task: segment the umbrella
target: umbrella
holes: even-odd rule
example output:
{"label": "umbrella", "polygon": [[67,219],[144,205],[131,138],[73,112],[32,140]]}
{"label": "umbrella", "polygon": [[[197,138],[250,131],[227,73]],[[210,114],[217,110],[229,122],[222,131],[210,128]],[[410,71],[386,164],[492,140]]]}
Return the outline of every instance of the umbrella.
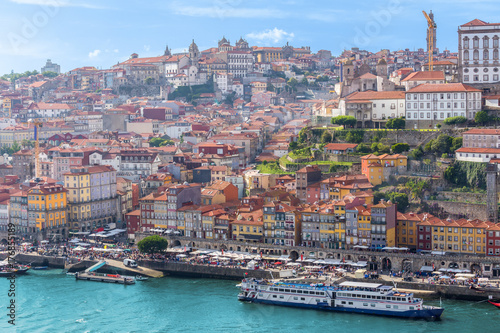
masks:
{"label": "umbrella", "polygon": [[274,265],[280,265],[283,263],[279,261],[274,263],[276,264]]}

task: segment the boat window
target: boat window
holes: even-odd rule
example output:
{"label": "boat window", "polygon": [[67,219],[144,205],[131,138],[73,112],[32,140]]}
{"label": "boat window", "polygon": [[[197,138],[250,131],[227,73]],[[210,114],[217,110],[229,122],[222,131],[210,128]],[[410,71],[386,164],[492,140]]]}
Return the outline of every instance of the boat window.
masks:
{"label": "boat window", "polygon": [[285,297],[282,295],[280,295],[280,299],[283,299]]}
{"label": "boat window", "polygon": [[300,298],[302,299],[300,300],[305,301],[305,298],[303,297]]}
{"label": "boat window", "polygon": [[280,292],[284,292],[284,289],[280,288],[279,290]]}
{"label": "boat window", "polygon": [[390,305],[386,305],[386,308],[391,308],[391,306]]}
{"label": "boat window", "polygon": [[297,293],[297,292],[294,288],[293,290],[292,288],[291,293]]}
{"label": "boat window", "polygon": [[263,297],[263,294],[261,293],[258,294],[259,297]]}
{"label": "boat window", "polygon": [[285,289],[285,292],[289,293],[290,291],[290,289]]}
{"label": "boat window", "polygon": [[298,297],[293,297],[294,300],[298,300]]}
{"label": "boat window", "polygon": [[414,307],[412,306],[409,307],[410,310],[414,310]]}
{"label": "boat window", "polygon": [[375,307],[377,305],[373,303],[369,304],[372,306],[370,307]]}
{"label": "boat window", "polygon": [[277,298],[277,295],[273,295],[273,298]]}
{"label": "boat window", "polygon": [[366,295],[367,300],[368,299],[371,299],[371,296],[370,295]]}
{"label": "boat window", "polygon": [[297,293],[302,294],[304,292],[301,290],[297,290]]}
{"label": "boat window", "polygon": [[315,299],[316,302],[319,303],[322,301],[319,299]]}
{"label": "boat window", "polygon": [[396,305],[393,306],[394,309],[398,309],[398,306]]}
{"label": "boat window", "polygon": [[377,299],[380,300],[381,298],[381,296],[377,296]]}
{"label": "boat window", "polygon": [[368,303],[363,303],[363,306],[368,306]]}
{"label": "boat window", "polygon": [[353,305],[353,302],[349,302],[349,305]]}
{"label": "boat window", "polygon": [[401,301],[401,298],[399,297],[397,297],[397,301]]}
{"label": "boat window", "polygon": [[341,304],[346,304],[346,302],[344,301],[342,301]]}

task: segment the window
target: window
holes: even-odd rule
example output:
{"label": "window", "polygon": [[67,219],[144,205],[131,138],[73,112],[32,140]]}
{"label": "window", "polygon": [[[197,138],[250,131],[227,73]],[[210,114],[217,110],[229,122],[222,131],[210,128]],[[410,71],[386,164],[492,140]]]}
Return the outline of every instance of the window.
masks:
{"label": "window", "polygon": [[479,52],[478,50],[474,50],[473,53],[473,60],[479,60]]}

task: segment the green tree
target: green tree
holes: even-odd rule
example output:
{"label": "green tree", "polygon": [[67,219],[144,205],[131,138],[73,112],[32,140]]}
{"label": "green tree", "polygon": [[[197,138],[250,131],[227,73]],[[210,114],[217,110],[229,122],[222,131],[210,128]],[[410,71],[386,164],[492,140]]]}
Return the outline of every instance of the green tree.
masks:
{"label": "green tree", "polygon": [[17,141],[14,141],[11,147],[12,152],[14,153],[22,149],[21,148],[21,147]]}
{"label": "green tree", "polygon": [[288,80],[287,85],[291,87],[291,89],[295,91],[297,86],[299,83],[297,79],[293,77]]}
{"label": "green tree", "polygon": [[386,154],[390,153],[390,146],[382,144],[383,143],[378,143],[377,145],[377,149],[378,153],[382,154]]}
{"label": "green tree", "polygon": [[144,81],[144,82],[146,85],[150,85],[154,83],[154,79],[151,77],[147,77]]}
{"label": "green tree", "polygon": [[455,117],[451,117],[447,118],[442,122],[447,125],[462,124],[466,122],[467,120],[465,117],[461,116],[457,116]]}
{"label": "green tree", "polygon": [[45,77],[51,78],[56,77],[60,74],[57,73],[52,71],[45,71],[47,72],[43,72],[42,75]]}
{"label": "green tree", "polygon": [[140,252],[143,253],[151,254],[160,253],[167,249],[168,245],[168,241],[165,239],[157,235],[154,235],[146,237],[143,240],[139,241],[137,245]]}
{"label": "green tree", "polygon": [[361,143],[357,146],[356,151],[360,153],[364,153],[366,154],[371,152],[372,151],[370,147],[367,144]]}
{"label": "green tree", "polygon": [[431,150],[432,152],[440,155],[443,153],[447,153],[449,150],[452,143],[453,138],[445,134],[440,134],[437,139],[433,140],[432,139]]}
{"label": "green tree", "polygon": [[396,143],[398,144],[394,144],[391,148],[393,152],[393,153],[398,154],[403,153],[401,152],[409,151],[410,147],[409,144],[405,143]]}
{"label": "green tree", "polygon": [[333,124],[342,125],[346,127],[354,127],[357,123],[357,121],[355,117],[351,116],[336,116],[331,119],[331,123]]}
{"label": "green tree", "polygon": [[457,149],[461,148],[463,143],[463,138],[461,137],[456,137],[452,139],[452,141],[450,149],[449,148],[450,153],[454,153]]}
{"label": "green tree", "polygon": [[391,129],[404,129],[406,125],[405,119],[401,118],[392,118],[394,119],[389,119],[386,123],[386,128]]}
{"label": "green tree", "polygon": [[485,111],[480,111],[478,112],[477,112],[474,119],[476,123],[483,125],[488,122],[490,121],[490,117],[489,117],[487,112]]}
{"label": "green tree", "polygon": [[276,91],[275,90],[275,88],[273,84],[269,83],[267,83],[266,90],[272,92]]}
{"label": "green tree", "polygon": [[421,145],[418,146],[409,153],[409,157],[415,160],[419,160],[423,157],[424,153],[424,151]]}
{"label": "green tree", "polygon": [[229,105],[233,107],[234,101],[236,98],[236,92],[232,91],[234,92],[232,92],[226,96],[225,100],[224,98],[224,103]]}
{"label": "green tree", "polygon": [[325,130],[321,136],[321,143],[327,143],[332,142],[333,137],[331,133],[329,131]]}
{"label": "green tree", "polygon": [[350,143],[359,143],[363,142],[364,136],[364,131],[362,130],[349,130],[347,134],[345,140]]}
{"label": "green tree", "polygon": [[292,151],[298,148],[298,143],[295,141],[291,141],[293,142],[290,142],[288,149],[290,151]]}
{"label": "green tree", "polygon": [[305,76],[300,82],[300,84],[304,86],[308,86],[309,84],[309,82]]}
{"label": "green tree", "polygon": [[409,204],[409,199],[407,194],[405,193],[391,192],[387,194],[386,198],[392,202],[397,204],[397,207],[398,211],[403,212],[405,211]]}

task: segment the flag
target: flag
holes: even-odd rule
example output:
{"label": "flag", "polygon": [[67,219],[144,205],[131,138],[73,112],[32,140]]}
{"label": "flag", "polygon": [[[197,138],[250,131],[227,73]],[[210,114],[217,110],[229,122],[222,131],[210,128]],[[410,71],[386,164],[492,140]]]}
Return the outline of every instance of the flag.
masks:
{"label": "flag", "polygon": [[300,257],[301,261],[303,261],[303,255],[302,253]]}

